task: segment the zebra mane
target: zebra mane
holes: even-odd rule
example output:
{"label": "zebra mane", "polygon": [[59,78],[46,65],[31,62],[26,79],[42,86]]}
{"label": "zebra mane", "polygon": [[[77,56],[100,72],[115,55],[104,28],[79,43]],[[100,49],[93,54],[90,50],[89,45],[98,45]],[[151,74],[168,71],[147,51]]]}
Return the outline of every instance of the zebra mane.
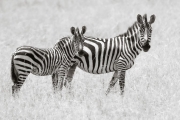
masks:
{"label": "zebra mane", "polygon": [[124,33],[117,36],[117,37],[121,36],[119,37],[129,37],[133,35],[133,31],[135,34],[135,29],[139,28],[137,27],[139,26],[137,21],[135,22],[134,23],[131,27],[128,27],[127,32]]}
{"label": "zebra mane", "polygon": [[[67,46],[67,43],[72,43],[71,42],[71,37],[69,35],[68,37],[64,37],[59,40],[55,45],[54,48],[58,48],[56,47],[60,48],[63,48]],[[68,41],[69,42],[67,42],[67,41]]]}

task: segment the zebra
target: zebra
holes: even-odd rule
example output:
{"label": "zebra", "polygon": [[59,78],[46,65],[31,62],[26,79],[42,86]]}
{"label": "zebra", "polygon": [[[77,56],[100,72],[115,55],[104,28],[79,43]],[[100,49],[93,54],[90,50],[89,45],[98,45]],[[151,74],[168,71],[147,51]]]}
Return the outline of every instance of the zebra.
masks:
{"label": "zebra", "polygon": [[35,75],[42,76],[51,75],[55,72],[58,76],[58,78],[57,82],[54,82],[53,85],[54,91],[56,91],[60,89],[62,85],[60,81],[63,81],[65,74],[68,70],[71,62],[71,59],[76,55],[82,56],[81,55],[83,48],[83,44],[84,40],[83,35],[86,31],[86,27],[84,25],[82,28],[81,34],[78,28],[71,27],[70,31],[71,29],[72,36],[62,38],[55,44],[53,48],[51,48],[43,49],[30,46],[22,46],[17,48],[15,52],[12,56],[11,63],[11,77],[14,84],[12,87],[12,92],[13,96],[20,91],[20,89],[28,76],[31,73]]}
{"label": "zebra", "polygon": [[151,24],[154,23],[155,19],[155,15],[151,15],[149,23],[147,20],[147,15],[142,16],[138,14],[137,16],[137,20],[132,26],[128,28],[127,32],[124,33],[112,38],[107,39],[103,39],[84,36],[84,41],[85,39],[83,50],[83,55],[81,56],[75,55],[75,56],[72,63],[74,63],[70,68],[67,74],[66,81],[69,85],[72,80],[75,70],[77,66],[81,69],[89,73],[96,74],[101,74],[105,73],[114,72],[113,76],[109,84],[109,86],[106,92],[106,96],[110,91],[112,87],[113,88],[116,82],[119,80],[120,92],[122,96],[124,92],[125,80],[125,76],[126,70],[130,69],[134,64],[134,61],[137,56],[142,51],[147,52],[150,48],[150,46],[152,30]]}

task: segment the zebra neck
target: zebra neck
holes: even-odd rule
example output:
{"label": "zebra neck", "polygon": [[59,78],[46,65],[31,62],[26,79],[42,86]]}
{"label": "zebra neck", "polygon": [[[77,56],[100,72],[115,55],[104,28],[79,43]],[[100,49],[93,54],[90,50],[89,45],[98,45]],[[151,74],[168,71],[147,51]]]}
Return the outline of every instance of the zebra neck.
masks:
{"label": "zebra neck", "polygon": [[56,50],[60,52],[64,55],[66,55],[70,58],[74,57],[75,55],[75,49],[73,45],[70,45],[73,43],[70,43],[64,46],[57,47]]}
{"label": "zebra neck", "polygon": [[53,48],[54,49],[56,50],[56,54],[60,54],[57,56],[61,57],[58,59],[63,59],[69,61],[69,59],[73,58],[75,55],[75,49],[73,45],[73,39],[70,37],[66,37],[61,39],[60,38],[59,42],[57,42]]}
{"label": "zebra neck", "polygon": [[75,45],[74,47],[73,40],[73,36],[70,37],[69,49],[71,58],[75,56],[76,52]]}
{"label": "zebra neck", "polygon": [[[132,31],[133,34],[130,35],[130,37],[134,37],[135,41],[135,46],[139,52],[142,50],[142,44],[140,40],[140,27],[138,23],[136,21],[133,26],[131,27],[133,28],[129,28],[132,29],[133,33]],[[131,30],[127,30],[129,31]]]}
{"label": "zebra neck", "polygon": [[127,32],[123,34],[120,35],[120,36],[124,41],[126,47],[123,49],[122,50],[123,53],[121,54],[126,54],[127,50],[132,53],[131,55],[132,59],[135,59],[138,54],[139,56],[139,54],[142,50],[142,43],[140,41],[140,37],[139,26],[137,22],[135,22],[132,27],[128,28]]}

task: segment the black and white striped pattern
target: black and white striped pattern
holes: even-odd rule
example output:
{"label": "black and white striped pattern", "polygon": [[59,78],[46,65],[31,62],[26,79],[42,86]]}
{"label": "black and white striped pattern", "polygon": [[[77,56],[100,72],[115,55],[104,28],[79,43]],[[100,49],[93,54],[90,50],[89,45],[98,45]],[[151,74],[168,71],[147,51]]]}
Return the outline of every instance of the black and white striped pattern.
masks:
{"label": "black and white striped pattern", "polygon": [[60,88],[61,90],[61,82],[62,82],[71,63],[73,57],[79,53],[83,48],[83,40],[82,36],[85,32],[85,27],[83,27],[84,31],[80,35],[78,27],[76,30],[73,26],[71,29],[71,34],[72,32],[73,36],[60,39],[58,43],[57,42],[53,48],[46,49],[42,49],[34,47],[28,46],[24,46],[17,48],[16,52],[13,54],[11,63],[11,74],[14,85],[12,87],[12,93],[18,92],[29,74],[32,73],[32,74],[40,76],[51,75],[55,72],[58,76],[58,80],[54,81],[53,83],[54,89]]}
{"label": "black and white striped pattern", "polygon": [[128,28],[127,32],[116,37],[108,39],[102,39],[89,37],[85,37],[85,40],[83,50],[83,56],[75,56],[74,62],[75,60],[76,62],[70,69],[67,76],[67,81],[71,81],[75,70],[77,66],[88,73],[99,74],[111,72],[115,72],[108,88],[107,93],[109,93],[110,89],[114,86],[118,79],[119,79],[119,83],[121,91],[122,94],[124,90],[125,76],[125,72],[133,66],[135,58],[137,57],[142,50],[146,52],[148,51],[150,47],[151,35],[152,30],[151,25],[155,20],[155,15],[151,15],[150,22],[147,22],[147,18],[146,15],[143,16],[139,15],[137,17],[137,22],[136,22],[131,26],[133,27]]}

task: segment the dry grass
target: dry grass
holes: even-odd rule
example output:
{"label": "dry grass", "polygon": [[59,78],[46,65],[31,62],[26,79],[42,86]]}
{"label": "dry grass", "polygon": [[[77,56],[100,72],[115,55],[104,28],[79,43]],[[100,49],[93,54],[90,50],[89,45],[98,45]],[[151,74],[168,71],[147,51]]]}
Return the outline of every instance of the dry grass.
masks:
{"label": "dry grass", "polygon": [[[163,1],[157,0],[132,1],[128,0],[94,0],[90,1],[66,0],[66,3],[62,0],[45,1],[41,0],[1,0],[0,3],[0,63],[1,72],[0,73],[1,80],[0,87],[0,119],[5,120],[29,119],[30,120],[35,119],[40,120],[59,119],[64,120],[68,119],[87,120],[99,120],[142,119],[179,119],[180,114],[180,75],[179,71],[180,67],[180,16],[180,2],[167,0]],[[11,93],[12,82],[10,76],[10,63],[11,55],[18,46],[25,45],[29,45],[44,48],[51,47],[56,43],[58,39],[64,36],[70,35],[70,26],[80,26],[87,25],[87,30],[86,35],[96,37],[113,37],[126,31],[129,25],[130,27],[136,19],[137,14],[144,14],[145,12],[149,16],[154,13],[157,19],[153,25],[152,46],[148,53],[141,53],[136,60],[134,66],[126,73],[126,81],[125,94],[123,98],[119,94],[119,88],[118,83],[107,97],[104,94],[112,77],[112,73],[100,75],[95,75],[87,73],[77,68],[72,85],[72,94],[67,94],[67,89],[63,89],[61,98],[52,94],[51,76],[41,77],[30,75],[23,86],[18,99],[13,99]]]}

